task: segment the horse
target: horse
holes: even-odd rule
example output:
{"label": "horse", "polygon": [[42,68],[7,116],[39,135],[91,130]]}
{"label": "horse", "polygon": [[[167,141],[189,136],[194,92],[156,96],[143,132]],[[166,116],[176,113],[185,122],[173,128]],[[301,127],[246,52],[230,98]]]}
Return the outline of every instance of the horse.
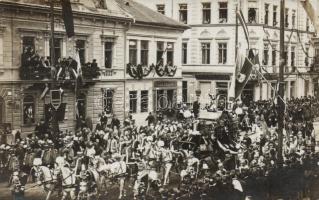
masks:
{"label": "horse", "polygon": [[42,186],[44,190],[47,194],[46,196],[46,200],[49,200],[52,194],[55,190],[57,191],[59,190],[57,186],[58,186],[57,175],[54,171],[53,171],[48,168],[49,167],[36,165],[32,167],[32,170],[34,170],[35,174],[34,174],[37,179],[37,181],[38,185],[42,185]]}
{"label": "horse", "polygon": [[115,161],[107,164],[106,163],[102,158],[99,158],[97,163],[94,168],[97,169],[98,174],[96,174],[101,176],[97,182],[99,184],[97,188],[100,188],[100,190],[103,183],[106,188],[106,181],[107,179],[111,180],[112,184],[119,181],[119,199],[122,198],[124,191],[124,187],[125,179],[127,175],[127,168],[126,164],[127,164],[123,159],[124,157],[117,153],[116,153],[112,156],[114,160]]}
{"label": "horse", "polygon": [[142,159],[142,162],[139,162],[138,165],[138,173],[137,178],[134,184],[134,195],[135,197],[139,197],[143,199],[148,193],[151,187],[157,189],[161,186],[157,171],[155,170],[154,161],[144,161]]}
{"label": "horse", "polygon": [[75,173],[72,168],[66,165],[64,166],[59,168],[59,172],[62,176],[62,200],[64,200],[68,198],[69,195],[71,199],[74,200],[76,199],[76,178]]}
{"label": "horse", "polygon": [[58,153],[56,149],[50,148],[49,148],[45,150],[44,151],[42,155],[42,158],[44,165],[48,166],[53,167],[55,161]]}
{"label": "horse", "polygon": [[98,191],[95,182],[94,175],[89,169],[88,171],[83,163],[82,165],[82,169],[79,176],[78,189],[77,200],[88,200],[92,198],[94,199],[98,199]]}

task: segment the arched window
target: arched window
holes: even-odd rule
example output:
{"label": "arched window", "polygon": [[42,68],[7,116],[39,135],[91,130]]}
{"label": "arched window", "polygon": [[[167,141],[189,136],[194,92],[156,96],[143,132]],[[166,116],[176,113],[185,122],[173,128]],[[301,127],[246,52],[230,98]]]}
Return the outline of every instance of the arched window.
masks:
{"label": "arched window", "polygon": [[102,92],[102,97],[103,111],[107,113],[108,114],[114,113],[113,112],[113,104],[114,90],[112,89],[104,89],[103,87]]}
{"label": "arched window", "polygon": [[0,99],[0,123],[4,123],[5,121],[5,102],[3,98],[1,96]]}
{"label": "arched window", "polygon": [[31,124],[35,122],[35,104],[34,97],[30,95],[28,95],[24,97],[23,102],[23,120],[24,124]]}

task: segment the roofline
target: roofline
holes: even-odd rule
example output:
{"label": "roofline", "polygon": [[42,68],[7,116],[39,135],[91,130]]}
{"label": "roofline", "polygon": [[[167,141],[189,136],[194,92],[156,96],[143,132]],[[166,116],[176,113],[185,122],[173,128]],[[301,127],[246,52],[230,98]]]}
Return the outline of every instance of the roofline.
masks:
{"label": "roofline", "polygon": [[186,25],[175,25],[163,23],[153,22],[136,21],[134,22],[136,23],[131,25],[141,25],[146,26],[159,27],[163,28],[172,29],[183,30],[183,31],[192,28]]}
{"label": "roofline", "polygon": [[[134,20],[132,25],[139,25],[155,27],[159,27],[163,28],[168,27],[171,29],[183,30],[191,29],[191,27],[183,24],[177,25],[163,23],[153,22],[147,22],[136,20],[132,14],[131,15],[130,11],[121,6],[117,1],[115,1],[118,5],[121,10],[131,16]],[[133,2],[138,4],[140,4],[137,2]],[[150,8],[145,7],[148,9]],[[156,11],[151,10],[154,12]],[[174,20],[173,18],[172,20]]]}
{"label": "roofline", "polygon": [[[0,6],[6,6],[10,8],[17,9],[21,8],[26,9],[36,9],[36,11],[43,12],[47,14],[50,10],[49,6],[45,5],[33,4],[20,3],[14,2],[5,2],[0,0]],[[104,14],[100,14],[84,12],[73,10],[73,15],[77,16],[81,16],[85,15],[87,17],[94,17],[102,19],[108,18],[111,19],[126,22],[134,22],[135,20],[131,17],[120,17]],[[61,14],[62,10],[62,8],[58,7],[54,7],[54,13],[57,14]]]}

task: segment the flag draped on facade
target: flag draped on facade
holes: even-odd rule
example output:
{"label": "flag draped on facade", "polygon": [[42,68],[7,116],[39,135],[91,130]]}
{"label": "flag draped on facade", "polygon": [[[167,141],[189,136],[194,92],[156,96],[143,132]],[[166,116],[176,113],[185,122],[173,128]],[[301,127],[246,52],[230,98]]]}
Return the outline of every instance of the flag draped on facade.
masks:
{"label": "flag draped on facade", "polygon": [[64,22],[66,33],[69,38],[74,36],[75,35],[74,31],[74,27],[73,14],[71,5],[70,0],[61,0],[62,10],[62,17]]}

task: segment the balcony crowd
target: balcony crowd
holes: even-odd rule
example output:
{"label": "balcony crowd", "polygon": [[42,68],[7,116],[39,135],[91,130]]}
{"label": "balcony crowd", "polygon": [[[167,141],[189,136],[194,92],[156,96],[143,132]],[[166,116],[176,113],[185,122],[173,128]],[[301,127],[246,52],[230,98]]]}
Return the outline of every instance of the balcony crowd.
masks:
{"label": "balcony crowd", "polygon": [[50,62],[50,57],[40,56],[32,47],[28,46],[24,50],[21,56],[20,78],[23,80],[46,80],[50,79],[63,80],[74,80],[78,78],[82,74],[84,79],[90,79],[97,78],[100,74],[100,70],[97,63],[95,59],[92,60],[92,62],[84,63],[78,65],[78,61],[71,57],[65,58],[57,58],[57,63],[53,66]]}

